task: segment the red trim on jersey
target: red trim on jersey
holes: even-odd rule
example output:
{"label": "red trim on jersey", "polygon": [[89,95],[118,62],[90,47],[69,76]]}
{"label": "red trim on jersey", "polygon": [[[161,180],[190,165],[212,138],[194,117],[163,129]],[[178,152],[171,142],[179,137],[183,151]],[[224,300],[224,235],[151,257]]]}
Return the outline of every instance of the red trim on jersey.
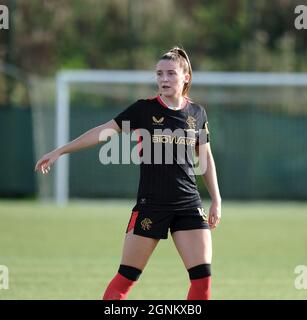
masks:
{"label": "red trim on jersey", "polygon": [[134,229],[137,217],[138,217],[139,211],[133,211],[131,217],[127,228],[127,232],[132,231],[130,230]]}
{"label": "red trim on jersey", "polygon": [[168,109],[168,107],[162,100],[159,94],[157,97],[156,97],[159,103],[164,107]]}
{"label": "red trim on jersey", "polygon": [[[164,107],[168,109],[170,109],[161,98],[159,94],[156,98],[160,104]],[[183,108],[177,110],[173,110],[176,111],[183,110],[187,105],[189,101],[189,99],[185,97],[184,98],[184,104]]]}

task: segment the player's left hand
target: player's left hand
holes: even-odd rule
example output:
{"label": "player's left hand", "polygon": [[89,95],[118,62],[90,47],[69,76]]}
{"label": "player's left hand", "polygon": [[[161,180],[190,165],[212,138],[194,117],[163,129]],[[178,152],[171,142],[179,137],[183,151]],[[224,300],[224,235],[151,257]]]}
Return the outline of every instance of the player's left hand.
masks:
{"label": "player's left hand", "polygon": [[216,228],[220,221],[221,217],[221,203],[213,202],[212,203],[209,210],[209,215],[208,222],[210,229],[212,229]]}

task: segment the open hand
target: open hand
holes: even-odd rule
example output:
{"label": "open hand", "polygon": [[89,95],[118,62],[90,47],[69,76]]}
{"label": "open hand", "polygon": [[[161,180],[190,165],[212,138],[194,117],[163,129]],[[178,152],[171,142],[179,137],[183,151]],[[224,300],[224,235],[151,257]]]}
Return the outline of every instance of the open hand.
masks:
{"label": "open hand", "polygon": [[37,162],[35,167],[35,171],[40,171],[44,174],[48,174],[50,170],[52,164],[59,158],[60,154],[56,151],[52,151],[52,152],[46,154]]}

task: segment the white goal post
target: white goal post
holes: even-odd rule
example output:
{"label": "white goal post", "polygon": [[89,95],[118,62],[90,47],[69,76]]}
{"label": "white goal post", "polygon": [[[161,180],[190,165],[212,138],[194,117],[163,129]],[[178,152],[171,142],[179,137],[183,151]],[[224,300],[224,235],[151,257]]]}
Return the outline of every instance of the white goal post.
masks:
{"label": "white goal post", "polygon": [[[141,71],[81,70],[77,71],[62,71],[57,74],[56,81],[56,147],[62,146],[69,141],[70,112],[70,85],[79,83],[97,83],[120,84],[155,84],[155,75],[153,71]],[[300,87],[307,86],[307,74],[299,73],[272,73],[218,72],[193,72],[193,77],[192,82],[193,86],[201,85],[204,86],[268,86],[293,86]],[[69,166],[68,155],[63,155],[57,162],[55,166],[55,177],[54,190],[55,200],[58,205],[63,205],[67,204],[69,197]]]}

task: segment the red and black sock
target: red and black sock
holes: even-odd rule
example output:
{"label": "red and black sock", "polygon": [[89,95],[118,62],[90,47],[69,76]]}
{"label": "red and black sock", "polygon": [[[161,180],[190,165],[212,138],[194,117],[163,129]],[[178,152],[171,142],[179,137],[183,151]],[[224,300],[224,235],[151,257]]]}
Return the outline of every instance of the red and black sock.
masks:
{"label": "red and black sock", "polygon": [[142,271],[136,268],[129,266],[124,265],[120,265],[118,272],[109,284],[103,296],[103,300],[123,300],[127,298],[129,292],[134,284],[135,284],[142,272]]}
{"label": "red and black sock", "polygon": [[211,296],[211,265],[209,264],[202,264],[188,269],[190,281],[191,283],[188,294],[187,299],[188,300],[209,300]]}

